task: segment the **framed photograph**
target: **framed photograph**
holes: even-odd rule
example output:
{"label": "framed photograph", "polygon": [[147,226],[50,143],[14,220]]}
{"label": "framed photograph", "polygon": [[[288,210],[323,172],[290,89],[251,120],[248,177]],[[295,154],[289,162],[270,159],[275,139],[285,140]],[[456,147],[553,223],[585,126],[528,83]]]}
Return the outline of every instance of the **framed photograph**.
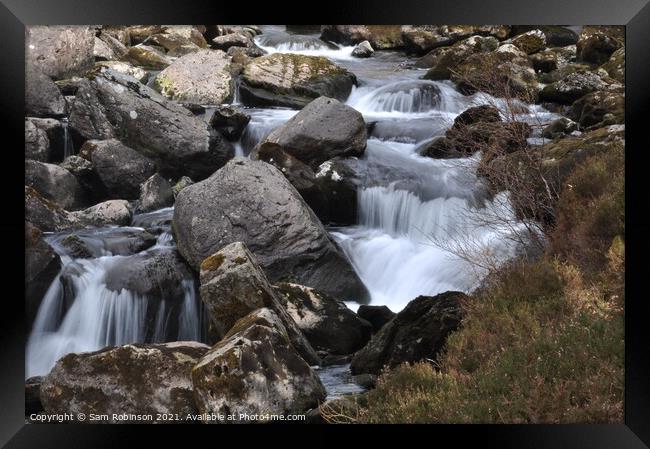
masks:
{"label": "framed photograph", "polygon": [[24,145],[24,173],[4,183],[11,205],[2,221],[9,246],[7,285],[14,285],[24,257],[24,291],[5,297],[4,329],[0,440],[8,448],[93,448],[126,446],[135,437],[178,446],[191,437],[277,437],[298,430],[313,444],[315,436],[342,439],[357,433],[381,439],[389,434],[503,448],[643,448],[650,444],[650,402],[646,288],[649,221],[645,209],[646,114],[650,98],[650,7],[645,0],[590,2],[357,2],[345,5],[217,5],[209,2],[123,1],[104,2],[4,0],[0,12],[3,34],[3,121],[18,145],[6,146],[11,167],[23,165],[17,148]]}

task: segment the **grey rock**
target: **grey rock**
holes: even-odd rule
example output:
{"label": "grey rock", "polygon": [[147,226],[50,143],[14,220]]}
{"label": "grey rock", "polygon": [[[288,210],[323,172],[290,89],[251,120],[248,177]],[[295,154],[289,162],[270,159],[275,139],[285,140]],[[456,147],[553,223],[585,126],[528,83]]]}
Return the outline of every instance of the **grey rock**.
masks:
{"label": "grey rock", "polygon": [[421,296],[413,300],[389,322],[376,333],[365,347],[356,353],[351,362],[351,370],[354,375],[364,373],[379,374],[384,366],[393,367],[405,362],[411,363],[423,360],[434,361],[444,345],[449,334],[459,327],[463,314],[460,302],[468,296],[460,292],[446,292],[433,297]]}
{"label": "grey rock", "polygon": [[216,109],[210,119],[210,125],[221,133],[226,138],[233,141],[238,140],[241,136],[249,122],[251,117],[240,109],[229,105],[223,105]]}
{"label": "grey rock", "polygon": [[99,226],[112,225],[125,226],[131,223],[132,211],[129,202],[125,200],[110,200],[95,205],[83,210],[70,213],[74,220],[79,222],[83,225],[90,226]]}
{"label": "grey rock", "polygon": [[[132,344],[116,347],[110,347],[94,352],[67,355],[60,359],[49,374],[42,379],[40,395],[46,413],[71,413],[76,417],[80,413],[89,414],[107,414],[111,423],[128,422],[114,419],[112,414],[151,414],[158,422],[157,414],[178,414],[181,420],[187,419],[187,414],[196,414],[197,410],[194,404],[191,370],[210,347],[196,342],[173,342],[161,344]],[[133,418],[130,422],[139,422]]]}
{"label": "grey rock", "polygon": [[39,68],[29,66],[26,68],[25,89],[25,111],[27,115],[39,117],[57,117],[65,115],[66,111],[66,103],[64,98],[56,84],[47,76],[41,72]]}
{"label": "grey rock", "polygon": [[234,326],[237,321],[249,313],[264,307],[272,309],[282,322],[284,327],[293,346],[309,364],[319,364],[320,360],[313,348],[303,335],[292,318],[285,310],[263,272],[243,243],[235,242],[225,247],[202,262],[200,272],[200,291],[201,299],[208,309],[210,324],[210,333],[218,339],[222,338]]}
{"label": "grey rock", "polygon": [[367,58],[371,56],[374,52],[374,50],[369,42],[366,40],[356,45],[352,52],[352,56],[360,58]]}
{"label": "grey rock", "polygon": [[141,185],[140,196],[140,200],[138,210],[143,212],[147,212],[171,206],[174,201],[174,196],[171,184],[163,177],[160,174],[156,173],[147,180]]}
{"label": "grey rock", "polygon": [[332,98],[320,97],[311,102],[282,126],[276,129],[259,145],[262,149],[266,143],[277,144],[286,152],[314,169],[327,160],[337,156],[361,156],[365,150],[367,139],[367,129],[362,115],[354,109]]}
{"label": "grey rock", "polygon": [[34,188],[47,199],[54,202],[66,210],[73,210],[81,208],[85,205],[85,196],[81,186],[73,174],[64,168],[54,164],[45,163],[32,160],[25,160],[25,184]]}
{"label": "grey rock", "polygon": [[89,26],[27,26],[26,31],[26,61],[28,67],[32,66],[40,68],[44,74],[54,79],[62,79],[77,75],[81,75],[93,66],[94,60],[93,54],[95,33],[93,28]]}
{"label": "grey rock", "polygon": [[29,120],[25,120],[25,159],[31,159],[42,162],[48,162],[50,159],[50,143],[45,131],[35,126],[33,122]]}
{"label": "grey rock", "polygon": [[245,413],[252,415],[265,414],[299,414],[317,406],[327,395],[319,378],[309,366],[298,354],[290,343],[286,330],[275,312],[265,307],[255,311],[238,321],[228,334],[201,359],[192,370],[192,377],[195,401],[200,412],[205,413],[234,414],[237,422],[247,422],[239,415]]}
{"label": "grey rock", "polygon": [[139,83],[135,79],[108,69],[96,75],[94,79],[81,84],[70,118],[70,126],[85,139],[108,139],[115,138],[156,162],[159,171],[166,176],[187,175],[193,178],[203,179],[225,163],[234,153],[233,147],[217,132],[211,129],[207,123],[180,105],[166,99],[153,90]]}
{"label": "grey rock", "polygon": [[150,70],[162,70],[169,66],[172,63],[172,59],[166,55],[163,51],[151,46],[143,44],[139,44],[129,48],[128,52],[125,56],[126,60],[134,65]]}
{"label": "grey rock", "polygon": [[60,258],[43,238],[40,230],[30,222],[25,222],[25,301],[27,321],[30,327],[34,320],[41,302],[51,284],[61,269],[61,262]]}
{"label": "grey rock", "polygon": [[386,306],[361,305],[357,311],[359,317],[367,321],[372,324],[373,333],[378,331],[397,315]]}
{"label": "grey rock", "polygon": [[285,280],[316,288],[334,297],[364,302],[367,297],[367,292],[349,262],[328,235],[320,222],[280,171],[266,163],[236,157],[208,179],[185,188],[177,196],[174,213],[173,226],[179,250],[185,259],[197,270],[201,262],[227,244],[239,241],[244,242],[254,255],[272,282]]}

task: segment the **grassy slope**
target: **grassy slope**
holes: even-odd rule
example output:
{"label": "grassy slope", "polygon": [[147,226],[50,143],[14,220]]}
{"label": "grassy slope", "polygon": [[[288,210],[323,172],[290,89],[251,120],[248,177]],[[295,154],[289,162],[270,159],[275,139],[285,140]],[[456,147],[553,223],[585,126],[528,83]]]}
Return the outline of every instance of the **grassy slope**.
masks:
{"label": "grassy slope", "polygon": [[556,207],[558,224],[549,235],[550,244],[546,254],[536,262],[519,262],[494,273],[486,287],[468,305],[468,314],[461,329],[448,339],[446,351],[439,359],[439,370],[426,363],[400,366],[380,376],[377,388],[353,403],[348,402],[332,421],[386,423],[462,422],[481,423],[518,423],[619,422],[623,421],[624,345],[623,303],[624,299],[624,209],[623,148],[592,157],[579,166],[567,180]]}

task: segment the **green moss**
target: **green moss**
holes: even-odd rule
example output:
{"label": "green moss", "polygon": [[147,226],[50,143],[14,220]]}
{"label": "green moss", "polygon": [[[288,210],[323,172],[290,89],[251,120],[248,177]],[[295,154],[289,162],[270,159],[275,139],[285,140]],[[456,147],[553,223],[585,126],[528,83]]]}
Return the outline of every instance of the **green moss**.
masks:
{"label": "green moss", "polygon": [[222,253],[217,253],[204,259],[200,266],[200,271],[216,271],[221,266],[225,259]]}

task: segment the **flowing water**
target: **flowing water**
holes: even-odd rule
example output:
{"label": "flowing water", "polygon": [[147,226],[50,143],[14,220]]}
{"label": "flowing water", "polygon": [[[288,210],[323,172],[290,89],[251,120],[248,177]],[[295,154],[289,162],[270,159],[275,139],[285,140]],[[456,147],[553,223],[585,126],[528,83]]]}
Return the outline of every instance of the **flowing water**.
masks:
{"label": "flowing water", "polygon": [[[356,162],[365,175],[362,188],[358,192],[358,221],[355,225],[330,229],[330,233],[348,257],[371,294],[371,304],[386,305],[396,313],[418,295],[431,295],[450,290],[472,291],[485,274],[484,268],[467,262],[467,258],[500,262],[514,256],[519,249],[517,237],[526,225],[515,220],[505,192],[491,199],[475,171],[481,155],[458,159],[436,160],[419,156],[418,147],[443,134],[459,113],[473,105],[501,102],[484,93],[464,97],[448,82],[420,80],[425,71],[413,68],[413,60],[398,52],[376,52],[369,60],[351,57],[353,47],[339,46],[321,41],[317,35],[288,34],[280,26],[267,26],[255,42],[268,53],[287,52],[327,57],[356,74],[359,82],[345,103],[362,113],[366,122],[374,123],[365,154]],[[27,376],[45,374],[65,353],[95,350],[105,346],[136,342],[155,342],[175,340],[201,340],[203,335],[202,312],[193,278],[182,280],[182,298],[148,298],[126,289],[117,291],[107,288],[107,275],[114,266],[127,264],[130,259],[120,248],[125,233],[146,229],[159,234],[155,245],[138,253],[144,257],[154,257],[158,251],[176,251],[169,227],[171,208],[135,217],[130,228],[89,229],[77,233],[92,250],[92,258],[81,259],[70,256],[61,243],[67,233],[48,235],[47,240],[62,257],[64,267],[42,301],[27,347]],[[235,144],[237,155],[248,155],[255,145],[298,112],[284,108],[246,108],[251,119],[240,141]],[[318,369],[331,398],[360,390],[351,379],[347,365]],[[536,105],[520,105],[529,111],[517,118],[530,122],[551,120],[554,116]],[[240,102],[236,92],[232,103]],[[348,306],[355,309],[357,304],[349,301]]]}

